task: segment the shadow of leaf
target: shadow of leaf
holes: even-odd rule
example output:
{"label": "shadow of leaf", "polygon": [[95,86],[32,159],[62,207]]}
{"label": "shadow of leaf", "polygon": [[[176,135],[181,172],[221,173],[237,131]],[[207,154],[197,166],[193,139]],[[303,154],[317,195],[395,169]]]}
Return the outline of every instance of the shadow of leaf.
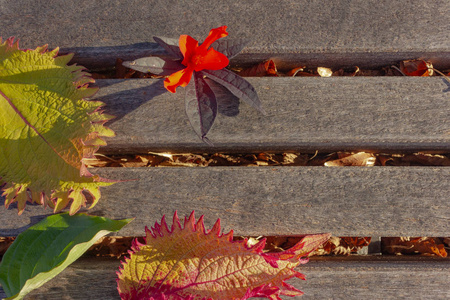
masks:
{"label": "shadow of leaf", "polygon": [[60,50],[59,54],[62,55],[71,53],[75,53],[71,63],[76,63],[84,66],[90,69],[102,69],[114,67],[118,57],[124,60],[134,60],[142,57],[153,56],[167,56],[168,54],[163,48],[156,43],[152,42],[144,42],[130,45],[116,46],[92,47],[80,47],[64,48]]}
{"label": "shadow of leaf", "polygon": [[[105,103],[104,109],[105,113],[115,116],[116,117],[108,122],[109,125],[121,119],[128,114],[154,98],[167,92],[164,86],[163,78],[149,85],[129,90],[123,90],[99,97],[94,97],[94,99]],[[103,81],[99,81],[97,85],[100,89],[113,86],[115,84],[127,82],[125,78],[124,80],[115,80],[112,85],[110,80]]]}
{"label": "shadow of leaf", "polygon": [[450,92],[450,83],[446,78],[442,78],[443,82],[447,85],[447,88],[442,91],[445,93]]}

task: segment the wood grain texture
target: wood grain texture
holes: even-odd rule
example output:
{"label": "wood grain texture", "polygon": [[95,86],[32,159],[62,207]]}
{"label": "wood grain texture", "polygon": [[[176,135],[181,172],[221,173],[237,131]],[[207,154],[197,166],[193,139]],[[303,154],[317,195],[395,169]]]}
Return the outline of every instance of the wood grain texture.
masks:
{"label": "wood grain texture", "polygon": [[214,147],[209,146],[200,140],[190,126],[184,110],[184,91],[180,88],[176,94],[171,94],[164,89],[162,81],[153,79],[98,80],[97,85],[101,88],[94,98],[106,102],[105,111],[118,117],[108,123],[118,136],[107,140],[108,145],[100,150],[106,153],[132,153],[152,151],[187,152],[237,152],[244,153],[260,151],[332,151],[355,150],[396,151],[424,151],[431,150],[450,151],[450,128],[449,83],[441,78],[368,77],[298,78],[247,78],[255,88],[268,115],[263,115],[245,103],[219,103],[219,112],[216,122],[208,136]]}
{"label": "wood grain texture", "polygon": [[101,1],[80,0],[75,2],[22,0],[10,1],[0,1],[2,15],[0,19],[1,37],[15,36],[21,39],[24,47],[36,47],[47,43],[52,47],[60,46],[64,52],[73,51],[77,54],[76,61],[90,67],[112,66],[117,58],[130,59],[149,54],[154,46],[149,46],[153,36],[162,36],[178,38],[180,34],[188,34],[202,41],[211,28],[227,24],[230,38],[248,38],[252,43],[234,60],[233,64],[254,63],[271,58],[277,62],[279,68],[289,68],[300,65],[337,67],[346,66],[374,67],[388,65],[405,59],[420,58],[430,59],[438,68],[450,68],[450,26],[447,20],[450,13],[450,3],[446,0],[431,1],[423,0],[408,1],[372,0],[368,1],[340,0],[324,4],[323,1],[289,0],[274,5],[271,0],[257,0],[236,2],[212,1],[184,1],[171,2],[156,0],[143,2],[138,0],[124,1],[107,0]]}
{"label": "wood grain texture", "polygon": [[[292,279],[287,282],[306,293],[301,297],[292,298],[288,297],[283,299],[425,299],[448,299],[450,295],[450,277],[448,272],[450,265],[450,259],[433,259],[427,258],[405,259],[378,257],[369,257],[356,260],[352,258],[336,258],[330,259],[312,258],[310,262],[301,266],[298,270],[306,275],[307,280]],[[29,300],[48,299],[120,299],[116,289],[115,274],[120,264],[117,259],[83,258],[73,264],[51,281],[28,295],[25,299]]]}
{"label": "wood grain texture", "polygon": [[[236,235],[252,236],[267,235],[296,235],[329,232],[336,236],[448,236],[450,221],[450,206],[448,201],[450,168],[438,167],[357,167],[337,168],[315,167],[227,167],[189,168],[172,167],[168,168],[105,168],[93,170],[103,177],[130,181],[121,182],[107,188],[102,188],[102,199],[89,213],[116,219],[137,217],[117,234],[123,236],[143,236],[145,226],[151,226],[165,214],[170,224],[176,209],[181,217],[195,210],[197,217],[204,213],[208,229],[221,217],[224,233],[233,228]],[[16,209],[0,210],[0,236],[14,236],[48,212],[39,207],[27,206],[22,216],[18,217]]]}

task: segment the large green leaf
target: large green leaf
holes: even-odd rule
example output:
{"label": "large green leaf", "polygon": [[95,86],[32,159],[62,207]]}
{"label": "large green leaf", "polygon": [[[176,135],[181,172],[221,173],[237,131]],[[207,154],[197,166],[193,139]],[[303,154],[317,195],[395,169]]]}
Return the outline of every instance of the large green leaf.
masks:
{"label": "large green leaf", "polygon": [[106,143],[99,137],[115,135],[112,131],[102,125],[112,117],[101,113],[99,109],[104,103],[83,100],[93,95],[97,90],[86,86],[93,81],[88,73],[83,72],[83,67],[74,65],[67,66],[73,55],[56,57],[58,49],[47,51],[46,46],[24,51],[11,38],[0,44],[0,186],[6,199],[5,203],[6,207],[17,201],[19,214],[23,211],[27,200],[33,202],[53,207],[55,211],[60,211],[72,201],[70,213],[73,214],[86,204],[85,192],[90,193],[93,199],[91,207],[96,204],[100,196],[99,187],[114,183],[91,175],[83,163],[83,159],[91,157],[98,148]]}
{"label": "large green leaf", "polygon": [[9,299],[20,299],[32,290],[40,286],[57,275],[69,265],[77,259],[101,237],[113,231],[118,231],[132,219],[118,220],[111,220],[106,218],[77,214],[73,216],[64,213],[50,216],[20,234],[5,254],[0,264],[0,283]]}

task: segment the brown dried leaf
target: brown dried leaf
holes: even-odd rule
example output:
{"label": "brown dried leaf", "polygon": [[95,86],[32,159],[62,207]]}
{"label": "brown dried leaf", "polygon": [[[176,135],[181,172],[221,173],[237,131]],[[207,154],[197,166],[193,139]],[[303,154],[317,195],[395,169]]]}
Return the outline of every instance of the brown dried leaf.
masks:
{"label": "brown dried leaf", "polygon": [[403,73],[404,75],[409,76],[432,76],[433,74],[433,65],[429,62],[427,62],[423,60],[408,60],[406,61],[402,61],[400,64],[400,69]]}
{"label": "brown dried leaf", "polygon": [[0,237],[0,256],[4,254],[11,244],[14,242],[15,238],[16,237]]}
{"label": "brown dried leaf", "polygon": [[275,64],[272,59],[249,68],[242,70],[239,74],[240,76],[249,77],[254,77],[273,76],[278,76],[277,69]]}
{"label": "brown dried leaf", "polygon": [[369,245],[371,240],[371,237],[331,237],[326,243],[311,254],[312,255],[327,255],[331,254],[336,255],[349,255],[353,253],[357,253],[361,249]]}
{"label": "brown dried leaf", "polygon": [[333,71],[329,68],[322,67],[318,67],[317,69],[317,73],[322,77],[331,77],[333,75]]}
{"label": "brown dried leaf", "polygon": [[376,71],[375,75],[376,74],[377,74],[381,71],[375,70],[364,70],[365,73],[363,74],[358,66],[356,66],[352,69],[342,69],[342,68],[337,71],[333,72],[332,76],[348,76],[353,77],[358,75],[373,76],[374,72]]}
{"label": "brown dried leaf", "polygon": [[173,161],[172,165],[175,166],[195,167],[198,166],[207,166],[209,163],[207,159],[204,156],[195,154],[187,154],[183,155],[173,155]]}
{"label": "brown dried leaf", "polygon": [[93,245],[89,249],[86,254],[88,255],[100,257],[113,257],[120,258],[128,253],[128,250],[131,246],[132,242],[134,238],[132,237],[123,237],[107,236],[101,238]]}
{"label": "brown dried leaf", "polygon": [[135,70],[127,68],[122,64],[123,62],[123,60],[119,58],[116,59],[115,69],[116,71],[115,78],[123,79],[128,78],[132,78],[132,77],[136,72]]}
{"label": "brown dried leaf", "polygon": [[374,166],[376,158],[375,157],[372,153],[358,152],[360,153],[353,154],[340,158],[336,160],[331,160],[324,163],[324,165],[329,167],[332,166]]}
{"label": "brown dried leaf", "polygon": [[450,160],[448,157],[441,155],[425,154],[419,153],[417,154],[409,155],[405,155],[405,156],[402,160],[406,162],[410,162],[413,163],[420,165],[435,166],[450,166]]}
{"label": "brown dried leaf", "polygon": [[387,238],[382,238],[383,251],[384,251],[390,254],[402,255],[403,254],[419,254],[436,255],[442,257],[447,257],[447,253],[444,245],[439,238],[419,237],[409,238],[411,237],[389,237]]}

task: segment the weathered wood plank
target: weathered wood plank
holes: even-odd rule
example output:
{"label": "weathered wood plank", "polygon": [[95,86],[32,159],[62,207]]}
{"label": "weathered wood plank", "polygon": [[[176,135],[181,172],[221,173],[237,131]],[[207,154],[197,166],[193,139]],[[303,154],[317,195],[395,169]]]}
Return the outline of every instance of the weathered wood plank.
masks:
{"label": "weathered wood plank", "polygon": [[244,153],[259,151],[333,151],[352,150],[405,151],[450,150],[450,127],[449,84],[441,78],[368,77],[336,77],[332,78],[248,78],[256,89],[268,115],[263,115],[246,104],[222,104],[215,124],[208,136],[216,147],[211,147],[200,140],[189,125],[185,112],[184,95],[182,88],[174,95],[166,91],[161,80],[148,79],[120,80],[98,80],[97,85],[101,87],[95,98],[106,103],[105,111],[118,117],[109,124],[118,136],[108,140],[108,145],[100,150],[106,153],[131,153],[153,151],[186,152],[216,152],[223,151]]}
{"label": "weathered wood plank", "polygon": [[[450,278],[449,274],[450,260],[446,259],[432,259],[428,258],[404,259],[380,257],[371,257],[366,259],[340,258],[329,259],[313,258],[308,264],[300,266],[299,271],[306,275],[307,280],[292,279],[287,282],[306,293],[301,297],[284,299],[400,299],[448,299],[450,295]],[[84,258],[74,263],[54,279],[30,294],[24,299],[120,299],[116,290],[115,274],[120,264],[118,260],[112,259]]]}
{"label": "weathered wood plank", "polygon": [[[153,46],[146,49],[153,36],[164,36],[177,38],[180,34],[189,34],[201,41],[211,29],[223,25],[228,25],[231,38],[248,38],[252,43],[235,59],[234,64],[254,63],[273,57],[280,68],[288,68],[305,64],[309,66],[347,66],[374,67],[388,65],[401,60],[421,57],[432,61],[439,68],[450,68],[450,26],[447,20],[450,13],[450,4],[447,0],[429,1],[425,0],[401,1],[378,0],[362,1],[341,0],[330,2],[299,0],[284,1],[275,5],[269,0],[248,1],[232,4],[218,0],[210,1],[180,1],[169,3],[165,1],[94,1],[81,0],[76,2],[18,0],[0,2],[2,15],[0,19],[1,37],[15,36],[21,39],[24,47],[34,47],[47,43],[52,47],[60,46],[67,51],[75,51],[77,55],[76,61],[90,67],[113,66],[117,57],[129,59],[148,54]],[[129,48],[123,48],[124,45],[133,45]]]}
{"label": "weathered wood plank", "polygon": [[[107,178],[129,180],[102,189],[102,199],[89,213],[116,219],[136,217],[135,221],[126,226],[118,234],[124,236],[144,236],[144,227],[152,225],[165,214],[170,222],[176,209],[181,217],[195,210],[197,217],[204,213],[207,226],[211,227],[217,218],[221,218],[224,231],[234,230],[237,235],[298,235],[311,233],[330,232],[337,236],[447,236],[450,228],[450,205],[448,199],[450,192],[450,168],[428,167],[359,167],[337,168],[315,167],[228,167],[186,168],[173,167],[169,168],[110,168],[96,169],[95,173]],[[19,218],[16,210],[0,210],[1,227],[0,236],[15,236],[30,223],[41,217],[46,212],[40,207],[29,206]]]}

